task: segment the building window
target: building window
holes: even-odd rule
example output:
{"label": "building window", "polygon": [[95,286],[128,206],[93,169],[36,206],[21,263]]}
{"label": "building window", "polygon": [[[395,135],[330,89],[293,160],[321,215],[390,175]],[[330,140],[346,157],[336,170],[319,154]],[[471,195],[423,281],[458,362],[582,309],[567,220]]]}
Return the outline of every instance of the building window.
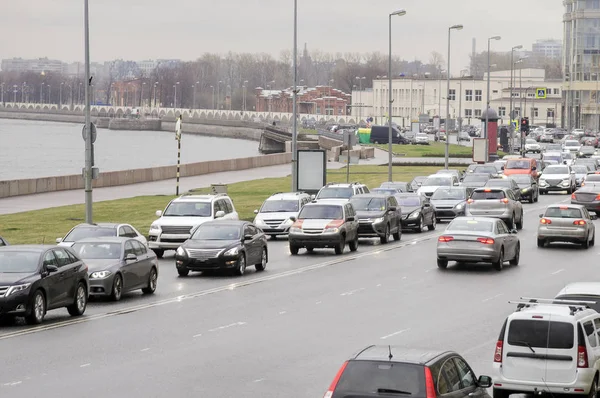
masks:
{"label": "building window", "polygon": [[547,108],[547,117],[550,118],[554,118],[554,109],[552,108]]}
{"label": "building window", "polygon": [[321,113],[321,109],[318,105],[316,108],[316,114],[320,114]]}
{"label": "building window", "polygon": [[500,107],[499,106],[498,111],[499,116],[506,116],[506,107]]}
{"label": "building window", "polygon": [[560,94],[560,90],[558,88],[554,88],[553,90],[553,94],[555,95],[559,95]]}
{"label": "building window", "polygon": [[475,101],[479,101],[478,102],[482,101],[482,90],[475,90]]}
{"label": "building window", "polygon": [[521,110],[520,107],[516,107],[514,111],[515,117],[515,119],[519,118],[521,114]]}
{"label": "building window", "polygon": [[468,101],[472,101],[473,99],[473,91],[471,90],[465,90],[465,100]]}
{"label": "building window", "polygon": [[535,98],[535,93],[528,93],[527,96],[529,98]]}
{"label": "building window", "polygon": [[449,92],[449,100],[454,101],[456,100],[456,90],[454,89],[450,89]]}
{"label": "building window", "polygon": [[472,117],[472,110],[470,109],[465,109],[465,117],[469,118]]}
{"label": "building window", "polygon": [[498,90],[493,90],[492,93],[497,94],[498,92]]}
{"label": "building window", "polygon": [[475,117],[481,117],[482,115],[482,110],[480,109],[475,109]]}
{"label": "building window", "polygon": [[532,113],[534,117],[538,117],[539,116],[538,113],[538,108],[532,108]]}

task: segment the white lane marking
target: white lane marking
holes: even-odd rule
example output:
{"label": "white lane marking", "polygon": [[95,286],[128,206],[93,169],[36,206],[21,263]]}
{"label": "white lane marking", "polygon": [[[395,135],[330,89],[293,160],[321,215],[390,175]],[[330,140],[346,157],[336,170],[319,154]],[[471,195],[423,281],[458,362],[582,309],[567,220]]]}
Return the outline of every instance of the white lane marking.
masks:
{"label": "white lane marking", "polygon": [[401,334],[411,329],[404,329],[399,331],[398,331],[382,337],[379,339],[384,340],[394,336]]}
{"label": "white lane marking", "polygon": [[437,269],[438,268],[432,268],[427,270],[424,272],[428,273]]}
{"label": "white lane marking", "polygon": [[193,335],[192,337],[194,338],[201,337],[202,336],[201,332],[200,334]]}
{"label": "white lane marking", "polygon": [[341,292],[340,296],[349,296],[353,295],[353,294],[367,289],[365,288],[359,288],[357,289],[356,289],[342,293]]}
{"label": "white lane marking", "polygon": [[236,322],[226,325],[217,327],[217,328],[210,329],[209,332],[213,332],[230,328],[232,327],[245,325],[248,323],[244,322]]}
{"label": "white lane marking", "polygon": [[84,364],[80,365],[80,368],[88,367],[92,364],[89,363]]}
{"label": "white lane marking", "polygon": [[318,301],[314,304],[318,305],[322,303],[321,301]]}
{"label": "white lane marking", "polygon": [[501,294],[498,294],[492,297],[487,298],[483,300],[482,301],[482,302],[486,302],[502,296],[503,296],[503,293],[499,293]]}
{"label": "white lane marking", "polygon": [[558,270],[554,272],[550,273],[553,275],[559,274],[560,273],[566,270],[562,269],[559,269],[561,270]]}
{"label": "white lane marking", "polygon": [[380,287],[383,285],[381,284],[377,284],[376,287]]}
{"label": "white lane marking", "polygon": [[461,354],[465,355],[467,354],[475,351],[489,346],[496,342],[498,340],[490,340],[475,346],[473,346],[465,350],[460,350]]}
{"label": "white lane marking", "polygon": [[405,280],[408,278],[405,276],[401,278],[403,279],[401,280]]}
{"label": "white lane marking", "polygon": [[21,382],[23,381],[13,381],[15,382],[11,382],[3,384],[3,386],[15,386],[23,383]]}
{"label": "white lane marking", "polygon": [[151,350],[150,349],[150,348],[145,348],[139,351],[144,352]]}
{"label": "white lane marking", "polygon": [[286,311],[280,311],[279,314],[280,315],[286,314],[288,312]]}
{"label": "white lane marking", "polygon": [[257,379],[252,382],[257,383],[264,381],[266,379]]}

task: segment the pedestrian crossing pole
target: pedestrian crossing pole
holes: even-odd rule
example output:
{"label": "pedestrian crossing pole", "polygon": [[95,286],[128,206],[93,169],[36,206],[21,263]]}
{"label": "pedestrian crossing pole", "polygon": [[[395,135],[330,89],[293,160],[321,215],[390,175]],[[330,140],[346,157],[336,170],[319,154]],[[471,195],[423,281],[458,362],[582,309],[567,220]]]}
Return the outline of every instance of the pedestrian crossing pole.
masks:
{"label": "pedestrian crossing pole", "polygon": [[176,195],[179,195],[180,170],[181,148],[181,137],[182,119],[182,115],[179,115],[179,116],[176,123],[176,138],[178,145],[177,159],[176,182]]}

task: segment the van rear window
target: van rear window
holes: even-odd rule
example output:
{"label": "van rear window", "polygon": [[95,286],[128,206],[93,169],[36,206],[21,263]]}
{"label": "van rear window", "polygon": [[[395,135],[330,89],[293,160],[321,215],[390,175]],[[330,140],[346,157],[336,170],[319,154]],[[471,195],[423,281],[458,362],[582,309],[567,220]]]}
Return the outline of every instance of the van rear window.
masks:
{"label": "van rear window", "polygon": [[509,325],[508,334],[508,345],[528,347],[528,345],[532,347],[556,349],[571,349],[574,345],[574,325],[564,322],[554,322],[542,320],[512,320]]}

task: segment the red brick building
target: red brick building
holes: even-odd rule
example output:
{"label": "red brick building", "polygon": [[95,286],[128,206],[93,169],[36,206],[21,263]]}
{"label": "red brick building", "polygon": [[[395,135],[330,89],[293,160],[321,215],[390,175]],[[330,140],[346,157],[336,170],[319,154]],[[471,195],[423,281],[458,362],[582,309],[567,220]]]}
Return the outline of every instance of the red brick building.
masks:
{"label": "red brick building", "polygon": [[[298,113],[303,114],[332,115],[346,115],[351,102],[352,95],[328,86],[319,86],[312,88],[299,86],[299,91],[297,100],[298,106]],[[291,113],[293,110],[293,88],[289,88],[284,90],[268,90],[258,87],[256,90],[256,112],[276,112]]]}

